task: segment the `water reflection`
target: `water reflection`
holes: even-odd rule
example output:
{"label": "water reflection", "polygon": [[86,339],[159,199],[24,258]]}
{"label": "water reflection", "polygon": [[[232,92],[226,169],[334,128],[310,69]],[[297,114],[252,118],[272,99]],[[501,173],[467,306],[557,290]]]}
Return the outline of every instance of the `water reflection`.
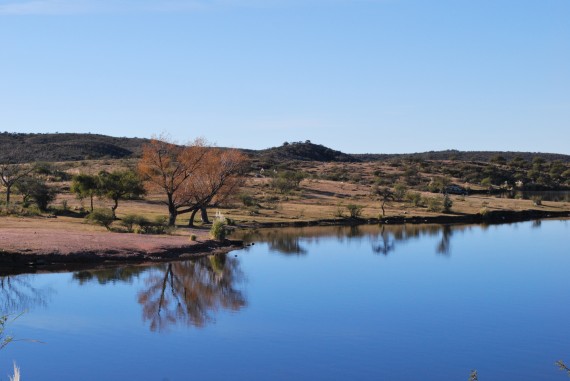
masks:
{"label": "water reflection", "polygon": [[387,255],[394,250],[395,246],[394,240],[390,238],[390,236],[383,225],[380,236],[381,237],[380,242],[376,244],[374,242],[372,245],[372,250],[376,253],[380,254]]}
{"label": "water reflection", "polygon": [[147,287],[138,294],[138,301],[143,307],[143,319],[149,322],[151,331],[161,331],[171,325],[179,323],[200,327],[213,320],[212,313],[221,308],[237,311],[247,304],[243,293],[235,288],[235,284],[241,281],[243,277],[238,267],[238,261],[226,255],[214,255],[193,261],[171,263],[165,264],[154,269],[145,281]]}
{"label": "water reflection", "polygon": [[17,275],[15,276],[9,275],[7,276],[0,276],[0,315],[20,314],[25,311],[30,310],[38,306],[42,307],[46,306],[48,298],[54,291],[50,288],[38,288],[33,285],[30,275]]}
{"label": "water reflection", "polygon": [[72,278],[77,281],[82,285],[89,282],[96,281],[102,285],[109,283],[125,282],[130,284],[143,273],[148,270],[148,268],[131,266],[132,267],[124,267],[103,269],[94,271],[80,271],[73,274]]}
{"label": "water reflection", "polygon": [[151,331],[162,331],[173,325],[177,324],[201,327],[214,320],[214,313],[221,309],[236,311],[247,305],[245,295],[236,287],[245,280],[240,268],[238,260],[225,254],[217,254],[189,261],[168,263],[150,267],[131,267],[77,272],[72,277],[81,284],[96,281],[100,284],[123,282],[132,283],[135,278],[143,277],[144,286],[138,293],[138,302],[141,306],[143,319],[148,324]]}
{"label": "water reflection", "polygon": [[421,225],[411,224],[404,224],[400,225],[370,225],[294,228],[256,229],[237,233],[236,238],[242,239],[247,242],[267,242],[269,250],[287,255],[296,254],[304,254],[308,252],[306,245],[310,243],[318,243],[319,239],[334,237],[340,242],[356,238],[368,237],[371,243],[371,248],[373,253],[385,255],[394,252],[399,244],[426,236],[434,237],[439,235],[439,240],[434,249],[435,253],[445,255],[451,255],[451,239],[456,232],[461,232],[472,228],[476,225],[448,225],[426,224]]}

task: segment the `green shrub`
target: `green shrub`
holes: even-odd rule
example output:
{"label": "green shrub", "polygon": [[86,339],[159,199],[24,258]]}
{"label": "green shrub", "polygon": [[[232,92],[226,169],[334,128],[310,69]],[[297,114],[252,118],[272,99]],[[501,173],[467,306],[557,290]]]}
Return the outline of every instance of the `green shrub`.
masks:
{"label": "green shrub", "polygon": [[134,226],[135,225],[141,225],[141,220],[145,218],[144,217],[133,214],[129,214],[129,215],[124,216],[121,221],[121,224],[126,228],[128,232],[133,232]]}
{"label": "green shrub", "polygon": [[344,209],[342,205],[342,204],[338,203],[336,208],[334,212],[334,217],[340,218],[344,218]]}
{"label": "green shrub", "polygon": [[226,237],[227,232],[226,227],[226,223],[225,219],[221,218],[217,218],[213,221],[212,226],[210,232],[211,237],[217,240],[224,240]]}
{"label": "green shrub", "polygon": [[450,212],[453,205],[453,202],[449,196],[449,195],[446,194],[443,199],[443,211],[447,213]]}
{"label": "green shrub", "polygon": [[399,183],[394,186],[394,196],[396,199],[397,200],[403,200],[406,194],[407,189],[406,185]]}
{"label": "green shrub", "polygon": [[428,211],[437,212],[442,212],[444,209],[442,199],[436,197],[432,197],[427,199],[427,205]]}
{"label": "green shrub", "polygon": [[92,223],[103,226],[108,230],[111,230],[111,226],[114,220],[113,214],[111,210],[107,209],[95,209],[86,217],[89,222]]}
{"label": "green shrub", "polygon": [[151,221],[146,218],[142,216],[136,216],[135,224],[139,227],[134,229],[134,232],[140,234],[158,234],[156,235],[165,234],[171,234],[175,228],[171,226],[168,226],[167,219],[165,216],[160,216],[155,218],[154,221]]}
{"label": "green shrub", "polygon": [[361,215],[363,210],[363,206],[360,205],[350,204],[346,206],[347,209],[351,218],[359,218]]}
{"label": "green shrub", "polygon": [[196,241],[197,239],[197,238],[196,234],[191,234],[190,236],[190,240],[192,241]]}
{"label": "green shrub", "polygon": [[293,190],[298,189],[302,180],[306,178],[306,176],[303,172],[293,171],[285,171],[279,173],[272,179],[271,186],[275,189],[282,193],[288,193]]}
{"label": "green shrub", "polygon": [[415,206],[424,206],[423,202],[422,201],[422,197],[421,193],[417,192],[406,192],[405,196],[405,200],[410,202]]}
{"label": "green shrub", "polygon": [[250,195],[245,193],[243,193],[239,195],[239,198],[243,204],[243,205],[247,207],[254,206],[256,205],[256,201],[253,196]]}

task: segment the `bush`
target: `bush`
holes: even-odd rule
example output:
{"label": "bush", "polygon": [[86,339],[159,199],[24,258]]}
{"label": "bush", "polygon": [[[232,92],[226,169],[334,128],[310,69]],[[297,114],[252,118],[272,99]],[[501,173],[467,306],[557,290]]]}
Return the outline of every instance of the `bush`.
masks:
{"label": "bush", "polygon": [[541,206],[542,204],[542,197],[540,196],[532,196],[531,199],[533,201],[533,205],[537,206]]}
{"label": "bush", "polygon": [[253,196],[243,193],[239,195],[239,198],[243,204],[243,205],[247,207],[254,206],[256,205],[256,201]]}
{"label": "bush", "polygon": [[124,216],[121,221],[121,224],[126,227],[127,231],[129,232],[133,232],[134,230],[134,226],[137,225],[140,227],[147,225],[148,225],[148,221],[145,217],[138,215],[134,214],[131,214]]}
{"label": "bush", "polygon": [[192,234],[190,237],[191,242],[192,241],[196,241],[197,239],[197,238],[196,234]]}
{"label": "bush", "polygon": [[225,219],[221,218],[217,218],[213,221],[210,233],[212,237],[213,238],[217,240],[224,240],[226,237],[227,232],[226,227],[226,223]]}
{"label": "bush", "polygon": [[19,192],[23,195],[24,205],[27,206],[29,201],[33,201],[41,211],[46,211],[49,204],[51,202],[55,199],[57,193],[55,189],[49,187],[44,180],[34,177],[24,177],[16,185]]}
{"label": "bush", "polygon": [[111,226],[114,220],[114,217],[112,211],[108,209],[95,209],[85,218],[91,223],[103,226],[108,230],[111,230]]}
{"label": "bush", "polygon": [[443,199],[443,211],[447,213],[450,212],[453,205],[453,202],[449,196],[449,195],[446,194]]}
{"label": "bush", "polygon": [[154,221],[150,221],[144,217],[140,216],[137,222],[139,228],[134,231],[139,234],[171,234],[174,228],[172,226],[168,226],[167,219],[165,216],[160,216],[155,218]]}
{"label": "bush", "polygon": [[334,217],[340,218],[344,218],[344,210],[341,204],[339,203],[336,208],[334,212]]}
{"label": "bush", "polygon": [[301,172],[295,171],[285,171],[277,174],[272,180],[271,185],[274,189],[276,189],[281,193],[288,193],[293,190],[298,189],[302,180],[306,178],[305,174]]}
{"label": "bush", "polygon": [[403,200],[406,194],[407,189],[406,185],[399,183],[394,186],[394,196],[398,201]]}
{"label": "bush", "polygon": [[414,206],[421,207],[419,206],[424,206],[422,201],[422,197],[421,193],[417,192],[407,192],[405,196],[405,200],[411,202]]}
{"label": "bush", "polygon": [[353,218],[359,218],[361,215],[363,210],[363,206],[360,205],[350,204],[346,206],[346,207],[349,212],[350,217]]}
{"label": "bush", "polygon": [[434,197],[427,199],[427,205],[428,211],[437,212],[442,212],[444,209],[442,199]]}

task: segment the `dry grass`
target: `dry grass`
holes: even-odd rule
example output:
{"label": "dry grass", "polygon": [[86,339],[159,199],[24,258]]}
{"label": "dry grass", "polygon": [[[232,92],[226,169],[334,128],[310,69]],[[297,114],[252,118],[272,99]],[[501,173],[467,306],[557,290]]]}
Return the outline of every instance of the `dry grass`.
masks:
{"label": "dry grass", "polygon": [[[352,204],[363,206],[362,218],[376,218],[381,214],[380,200],[370,194],[375,177],[374,172],[380,172],[385,176],[397,175],[402,169],[393,167],[388,163],[334,163],[300,162],[290,169],[303,171],[313,177],[302,181],[300,189],[289,194],[280,194],[270,187],[270,179],[252,176],[248,177],[245,187],[239,192],[252,196],[257,206],[247,207],[236,197],[224,206],[210,210],[212,217],[218,209],[227,217],[242,223],[262,222],[291,222],[337,218],[340,210],[348,215],[347,205]],[[531,200],[498,198],[493,196],[475,195],[466,197],[451,196],[453,203],[452,214],[477,214],[484,208],[490,211],[497,210],[515,210],[570,211],[570,202],[543,202],[541,206],[535,206]],[[167,209],[161,202],[163,194],[149,194],[144,200],[130,201],[121,201],[116,215],[120,218],[127,214],[138,214],[152,220],[158,217],[167,215]],[[81,231],[104,231],[104,228],[85,224],[82,219],[59,217],[55,219],[40,219],[34,218],[24,219],[26,224],[16,224],[22,228],[33,229],[39,224],[63,231],[70,229]],[[111,170],[135,166],[135,160],[99,160],[56,164],[65,167],[70,174],[82,172],[95,173],[101,170]],[[442,213],[430,212],[424,207],[414,207],[410,202],[392,201],[385,204],[386,216],[436,216]],[[64,193],[59,195],[53,205],[60,208],[65,200],[70,211],[88,207],[88,200],[78,201],[72,194]],[[334,181],[321,179],[324,175],[339,172],[350,174],[351,181]],[[0,218],[0,227],[14,226],[14,220],[10,218]],[[111,203],[107,200],[95,199],[95,207],[110,207]],[[177,224],[182,227],[187,224],[189,215],[185,214],[178,217]],[[477,185],[460,183],[459,179],[451,179],[455,183],[477,189]],[[69,182],[62,182],[54,185],[64,189],[69,187]],[[183,229],[175,234],[191,235],[196,233]],[[422,192],[423,197],[442,197],[437,194]],[[201,222],[198,213],[197,224]]]}

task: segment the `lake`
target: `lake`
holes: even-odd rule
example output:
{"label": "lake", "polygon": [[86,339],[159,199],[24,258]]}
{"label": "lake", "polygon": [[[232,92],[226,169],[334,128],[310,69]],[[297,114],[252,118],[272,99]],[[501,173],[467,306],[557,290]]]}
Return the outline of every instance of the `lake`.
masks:
{"label": "lake", "polygon": [[115,267],[65,273],[3,276],[0,281],[2,312],[24,313],[9,324],[6,330],[18,339],[34,339],[42,342],[15,341],[0,352],[0,374],[5,378],[15,360],[22,370],[22,380],[297,380],[467,380],[471,369],[478,369],[480,381],[507,380],[564,380],[569,378],[553,364],[559,359],[570,363],[570,279],[569,220],[547,220],[512,224],[451,226],[420,225],[269,229],[243,233],[242,237],[256,245],[226,255],[206,257],[191,261],[144,266]]}

